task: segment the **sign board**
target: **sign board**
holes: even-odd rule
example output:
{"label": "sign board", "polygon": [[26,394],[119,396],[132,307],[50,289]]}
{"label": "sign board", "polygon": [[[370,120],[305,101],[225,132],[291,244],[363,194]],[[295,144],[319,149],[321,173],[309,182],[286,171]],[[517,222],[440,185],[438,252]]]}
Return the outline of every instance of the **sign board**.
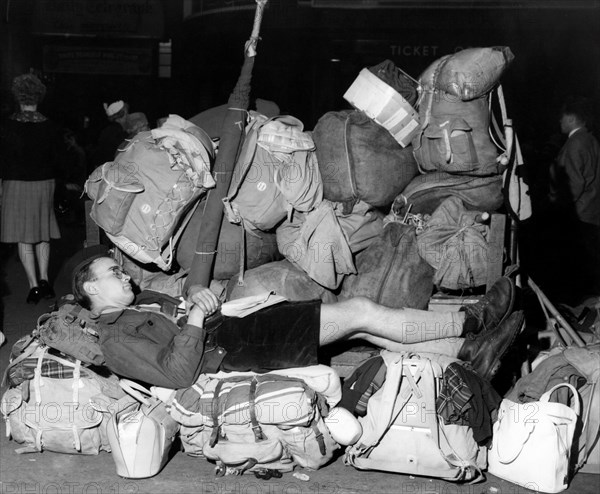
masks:
{"label": "sign board", "polygon": [[163,5],[161,0],[36,0],[33,19],[33,32],[37,34],[50,35],[61,34],[84,35],[103,35],[133,37],[162,38],[164,30],[164,22]]}
{"label": "sign board", "polygon": [[83,46],[46,45],[43,49],[43,67],[45,72],[64,73],[99,74],[128,75],[151,75],[153,67],[152,62],[152,47],[119,47]]}

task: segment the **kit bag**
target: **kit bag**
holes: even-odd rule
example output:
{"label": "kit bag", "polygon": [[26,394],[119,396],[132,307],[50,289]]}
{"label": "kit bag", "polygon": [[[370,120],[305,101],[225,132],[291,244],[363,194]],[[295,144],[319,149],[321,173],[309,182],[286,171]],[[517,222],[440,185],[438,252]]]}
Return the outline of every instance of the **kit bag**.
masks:
{"label": "kit bag", "polygon": [[[489,465],[488,471],[496,476],[527,488],[546,493],[556,493],[565,490],[569,484],[571,472],[571,450],[576,426],[580,412],[580,399],[577,390],[569,383],[561,383],[542,394],[539,401],[522,404],[505,399],[501,403],[497,420],[493,427],[493,438],[488,457]],[[572,394],[571,406],[551,401],[552,393],[562,387],[568,387]]]}
{"label": "kit bag", "polygon": [[242,225],[249,233],[258,230],[268,231],[276,227],[292,209],[308,212],[322,200],[322,185],[314,151],[315,145],[311,136],[303,130],[303,125],[301,121],[291,116],[280,116],[269,119],[263,115],[251,112],[252,118],[246,129],[244,143],[237,160],[229,190],[223,201],[227,218],[230,222]]}
{"label": "kit bag", "polygon": [[500,175],[506,168],[497,161],[498,151],[489,134],[490,117],[489,98],[485,96],[467,101],[462,101],[456,97],[437,90],[424,90],[419,105],[419,115],[422,129],[413,137],[412,143],[416,160],[422,173],[440,171],[452,174],[479,176]]}
{"label": "kit bag", "polygon": [[165,271],[169,269],[174,257],[174,248],[194,205],[207,188],[214,187],[215,183],[210,173],[214,155],[212,141],[204,131],[175,115],[171,115],[162,127],[137,134],[117,155],[114,161],[106,163],[94,171],[86,181],[85,190],[93,202],[90,216],[106,233],[110,240],[128,255],[143,263],[153,263]]}
{"label": "kit bag", "polygon": [[[474,439],[472,429],[465,425],[447,424],[436,414],[436,399],[441,389],[443,378],[442,364],[422,356],[381,351],[386,367],[385,383],[368,399],[366,416],[358,418],[364,432],[357,443],[347,449],[344,459],[345,463],[364,470],[378,470],[432,477],[458,482],[466,481],[475,482],[484,479],[482,472],[486,465],[486,448],[478,446]],[[447,361],[457,361],[447,357]]]}
{"label": "kit bag", "polygon": [[107,431],[113,458],[118,476],[129,478],[145,478],[154,476],[161,470],[168,461],[169,453],[179,429],[179,425],[168,413],[165,404],[153,395],[145,388],[135,382],[123,379],[118,383],[128,394],[107,411],[110,418]]}
{"label": "kit bag", "polygon": [[313,132],[319,168],[323,182],[324,198],[331,201],[355,203],[361,200],[372,206],[380,207],[388,206],[418,172],[411,146],[402,148],[385,128],[378,124],[361,111],[346,110],[325,113],[317,123]]}
{"label": "kit bag", "polygon": [[509,47],[499,46],[495,47],[482,47],[470,48],[442,57],[431,64],[421,75],[419,79],[420,84],[427,90],[435,89],[466,101],[480,97],[486,94],[496,86],[502,74],[513,60],[514,56]]}
{"label": "kit bag", "polygon": [[411,308],[422,309],[426,308],[434,286],[433,283],[434,269],[419,255],[415,227],[398,222],[389,222],[384,227],[380,235],[364,250],[356,255],[355,262],[356,269],[358,274],[345,276],[338,299],[342,300],[360,296],[366,297],[379,304],[395,308]]}
{"label": "kit bag", "polygon": [[[24,446],[15,451],[19,453],[50,451],[72,454],[96,455],[101,451],[110,451],[107,430],[108,420],[96,407],[106,407],[115,402],[118,395],[114,390],[114,382],[93,372],[89,369],[83,369],[80,360],[73,362],[47,353],[48,347],[40,347],[37,357],[37,365],[32,379],[25,380],[16,387],[9,388],[4,394],[1,401],[1,409],[6,425],[6,435]],[[65,374],[71,377],[48,377],[43,375],[43,364],[53,361],[60,366],[54,369],[69,369]]]}

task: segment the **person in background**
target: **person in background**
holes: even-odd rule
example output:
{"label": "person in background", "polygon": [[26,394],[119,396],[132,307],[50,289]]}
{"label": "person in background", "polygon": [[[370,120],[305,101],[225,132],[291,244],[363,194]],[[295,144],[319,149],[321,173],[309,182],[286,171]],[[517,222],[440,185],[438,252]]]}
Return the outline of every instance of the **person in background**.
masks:
{"label": "person in background", "polygon": [[125,128],[129,139],[133,138],[138,133],[151,130],[147,118],[145,114],[141,112],[136,112],[134,113],[130,113],[128,116]]}
{"label": "person in background", "polygon": [[102,131],[99,136],[96,145],[92,151],[90,158],[90,162],[92,170],[114,159],[116,153],[120,146],[128,136],[126,128],[129,112],[129,108],[128,104],[121,100],[108,104],[104,103],[104,107],[109,123]]}
{"label": "person in background", "polygon": [[48,270],[50,255],[50,240],[61,238],[53,207],[57,164],[61,153],[62,139],[59,127],[36,109],[46,94],[46,86],[33,74],[25,74],[14,78],[12,85],[12,91],[20,110],[9,117],[3,126],[0,137],[0,153],[2,165],[0,172],[0,187],[2,191],[0,241],[6,243],[18,243],[18,253],[29,283],[30,289],[26,299],[27,303],[37,304],[42,298],[53,298],[55,294],[48,278]]}
{"label": "person in background", "polygon": [[87,178],[87,161],[85,152],[78,142],[75,133],[69,129],[65,129],[63,136],[65,146],[65,150],[60,160],[57,180],[57,184],[55,202],[57,211],[59,215],[59,219],[67,220],[67,223],[85,223],[84,208],[82,196],[84,185]]}
{"label": "person in background", "polygon": [[560,114],[560,127],[563,134],[567,135],[567,139],[550,169],[550,201],[554,217],[560,231],[557,241],[561,251],[562,263],[565,269],[565,289],[571,292],[575,298],[572,303],[582,302],[586,297],[600,297],[600,144],[590,131],[593,121],[591,101],[585,98],[571,97],[565,101]]}

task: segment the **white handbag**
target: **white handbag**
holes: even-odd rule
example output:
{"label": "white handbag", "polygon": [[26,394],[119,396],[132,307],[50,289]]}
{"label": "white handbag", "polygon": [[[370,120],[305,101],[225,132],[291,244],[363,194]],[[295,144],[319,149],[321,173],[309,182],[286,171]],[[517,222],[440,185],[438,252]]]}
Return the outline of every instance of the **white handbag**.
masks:
{"label": "white handbag", "polygon": [[132,381],[122,379],[119,383],[129,396],[121,399],[111,407],[111,417],[107,432],[109,442],[118,475],[127,478],[146,478],[156,475],[167,462],[172,444],[179,429],[179,425],[168,413],[164,403],[152,396],[149,390]]}
{"label": "white handbag", "polygon": [[[580,411],[580,399],[577,390],[570,384],[562,383],[555,386],[541,396],[539,401],[521,404],[505,399],[501,402],[497,421],[493,427],[493,435],[492,446],[488,454],[488,471],[496,476],[532,490],[548,493],[559,493],[568,487],[570,470],[570,456],[575,427]],[[572,407],[549,401],[553,392],[563,386],[568,387],[573,394]]]}

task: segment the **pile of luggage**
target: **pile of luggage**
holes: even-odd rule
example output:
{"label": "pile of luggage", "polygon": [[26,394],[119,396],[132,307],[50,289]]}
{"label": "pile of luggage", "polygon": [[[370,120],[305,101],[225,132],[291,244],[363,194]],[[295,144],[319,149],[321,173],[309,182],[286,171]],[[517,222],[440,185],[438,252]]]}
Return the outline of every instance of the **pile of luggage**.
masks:
{"label": "pile of luggage", "polygon": [[[416,82],[388,61],[362,71],[344,96],[356,109],[325,113],[310,133],[297,118],[250,112],[224,210],[212,279],[220,281],[227,300],[273,291],[290,300],[321,299],[328,302],[360,295],[391,307],[425,308],[434,288],[461,289],[485,285],[489,226],[482,219],[482,213],[496,211],[503,203],[503,176],[515,158],[499,127],[495,142],[490,138],[491,96],[513,56],[507,47],[470,49],[437,59]],[[176,436],[186,453],[216,462],[218,475],[251,472],[263,480],[302,467],[316,470],[329,462],[343,445],[345,463],[359,469],[372,469],[474,482],[482,480],[490,458],[491,472],[520,484],[518,468],[504,468],[518,460],[531,473],[527,458],[518,453],[508,462],[498,447],[512,434],[503,432],[495,415],[508,416],[511,407],[485,381],[472,375],[455,358],[386,352],[360,366],[343,386],[335,370],[323,365],[264,374],[248,373],[202,375],[192,387],[178,390],[148,389],[110,374],[104,367],[93,320],[85,310],[66,300],[55,313],[41,319],[33,335],[16,343],[4,379],[10,384],[1,404],[9,435],[24,446],[17,452],[42,451],[83,454],[112,451],[119,476],[134,478],[153,476],[163,467]],[[196,250],[206,192],[216,184],[211,172],[217,146],[205,131],[174,114],[160,128],[139,133],[112,161],[95,170],[85,185],[92,202],[91,216],[114,243],[138,286],[179,296]],[[583,406],[576,406],[564,395],[559,400],[566,409],[559,457],[568,458],[575,423],[583,417],[584,446],[570,463],[581,467],[598,452],[597,395],[598,369],[580,365],[580,356],[569,355],[577,378],[573,396],[586,395]],[[549,493],[568,486],[568,460],[548,471],[536,465]],[[546,402],[554,383],[548,380],[534,392],[512,397],[513,403]],[[460,407],[453,399],[453,391],[467,382],[470,395]]]}

